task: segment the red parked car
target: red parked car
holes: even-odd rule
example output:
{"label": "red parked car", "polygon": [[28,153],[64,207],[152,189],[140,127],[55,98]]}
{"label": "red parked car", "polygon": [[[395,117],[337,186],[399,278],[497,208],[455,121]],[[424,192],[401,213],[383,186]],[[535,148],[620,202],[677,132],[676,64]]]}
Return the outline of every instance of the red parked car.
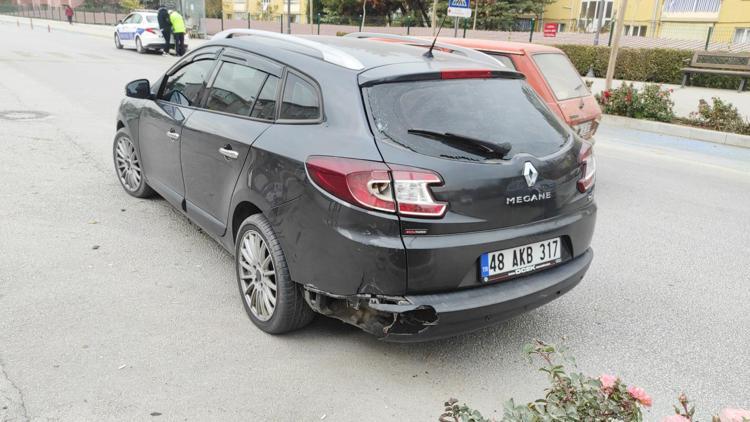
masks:
{"label": "red parked car", "polygon": [[554,112],[570,125],[585,139],[591,138],[596,131],[602,112],[596,100],[589,90],[573,65],[563,51],[554,47],[535,44],[475,39],[447,38],[439,40],[442,43],[471,48],[483,52],[496,58],[505,65],[521,72],[526,76],[528,82]]}
{"label": "red parked car", "polygon": [[[506,66],[524,74],[528,82],[537,93],[544,100],[551,110],[572,127],[585,139],[591,139],[598,127],[602,112],[596,100],[565,53],[559,49],[549,46],[527,43],[458,38],[440,38],[436,49],[446,51],[449,45],[477,50],[493,57]],[[395,36],[388,34],[381,34],[354,33],[347,36],[364,37],[379,41],[410,44],[416,38]],[[422,37],[419,41],[428,41],[427,37]],[[424,43],[418,45],[424,47]]]}

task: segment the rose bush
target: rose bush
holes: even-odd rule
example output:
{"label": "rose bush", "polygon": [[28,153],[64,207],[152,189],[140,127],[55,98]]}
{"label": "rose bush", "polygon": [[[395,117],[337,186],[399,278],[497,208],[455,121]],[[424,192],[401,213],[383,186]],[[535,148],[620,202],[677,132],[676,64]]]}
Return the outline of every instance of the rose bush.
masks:
{"label": "rose bush", "polygon": [[672,89],[662,89],[660,85],[654,84],[647,84],[640,90],[632,85],[623,82],[620,87],[607,91],[603,91],[595,96],[601,106],[604,113],[629,117],[633,118],[653,120],[665,122],[670,122],[675,118],[673,110],[674,103],[671,99]]}
{"label": "rose bush", "polygon": [[[525,404],[516,404],[512,398],[503,405],[502,422],[537,422],[610,421],[637,422],[643,420],[642,409],[651,407],[653,400],[643,388],[626,384],[617,376],[605,374],[595,378],[579,373],[567,373],[561,360],[574,364],[574,360],[565,353],[564,350],[536,339],[535,343],[524,346],[524,353],[531,361],[535,358],[542,360],[543,365],[539,370],[547,374],[550,385],[545,391],[544,397]],[[459,402],[455,398],[444,403],[444,411],[439,418],[439,422],[490,422],[479,411]],[[678,400],[680,405],[675,407],[675,414],[662,419],[661,422],[699,422],[694,419],[695,408],[691,406],[685,394],[681,394]],[[750,411],[739,409],[724,409],[718,417],[713,417],[713,422],[750,422]]]}

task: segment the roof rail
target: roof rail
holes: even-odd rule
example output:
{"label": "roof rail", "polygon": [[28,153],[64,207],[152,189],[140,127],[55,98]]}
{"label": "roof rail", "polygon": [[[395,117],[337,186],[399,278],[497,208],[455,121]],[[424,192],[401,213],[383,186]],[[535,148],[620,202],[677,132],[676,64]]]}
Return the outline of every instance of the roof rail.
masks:
{"label": "roof rail", "polygon": [[[503,63],[486,54],[473,49],[440,42],[436,42],[435,47],[442,49],[446,49],[477,61],[491,65],[507,68]],[[429,47],[433,41],[414,37],[392,34],[365,32],[355,32],[344,35],[345,37],[362,38],[360,39],[373,38],[390,39],[403,41],[406,43]]]}
{"label": "roof rail", "polygon": [[283,41],[312,49],[320,53],[324,61],[353,70],[360,70],[365,67],[358,59],[338,49],[321,43],[290,35],[266,31],[249,29],[235,28],[237,29],[228,29],[215,34],[211,40],[231,38],[237,35],[246,36],[254,36]]}

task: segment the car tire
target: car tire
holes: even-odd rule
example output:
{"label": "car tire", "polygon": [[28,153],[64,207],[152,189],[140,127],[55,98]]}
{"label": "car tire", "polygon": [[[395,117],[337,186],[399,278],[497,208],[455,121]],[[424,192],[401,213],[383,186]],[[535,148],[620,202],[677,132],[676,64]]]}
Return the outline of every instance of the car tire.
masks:
{"label": "car tire", "polygon": [[139,154],[134,143],[125,129],[120,129],[116,135],[113,144],[113,160],[117,177],[121,185],[126,192],[132,196],[139,198],[145,198],[153,196],[155,193],[145,180],[145,176]]}
{"label": "car tire", "polygon": [[123,47],[123,46],[119,37],[119,34],[115,33],[114,38],[115,45],[117,49],[122,49]]}
{"label": "car tire", "polygon": [[291,280],[286,260],[279,241],[267,219],[261,214],[255,214],[244,220],[239,228],[235,243],[235,264],[237,281],[243,305],[248,316],[257,327],[270,334],[280,334],[300,329],[311,322],[315,314],[305,301],[301,286]]}
{"label": "car tire", "polygon": [[136,51],[140,54],[144,54],[146,53],[146,49],[142,46],[142,41],[141,43],[140,37],[136,37],[135,41]]}

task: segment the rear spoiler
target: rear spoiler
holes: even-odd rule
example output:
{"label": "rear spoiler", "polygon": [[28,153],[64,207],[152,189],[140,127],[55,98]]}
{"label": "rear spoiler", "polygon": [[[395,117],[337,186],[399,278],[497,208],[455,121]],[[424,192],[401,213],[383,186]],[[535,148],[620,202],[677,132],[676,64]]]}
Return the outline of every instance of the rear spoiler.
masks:
{"label": "rear spoiler", "polygon": [[[509,69],[503,64],[489,55],[473,49],[437,42],[434,47],[442,51],[446,51],[453,54],[458,54],[463,56],[493,67],[497,67]],[[364,39],[375,38],[399,41],[403,44],[425,47],[429,47],[433,41],[414,37],[391,34],[366,32],[355,32],[344,35],[347,37]]]}
{"label": "rear spoiler", "polygon": [[377,74],[384,70],[391,73],[393,67],[377,68],[359,76],[360,82],[360,87],[368,87],[380,84],[413,81],[442,80],[469,79],[492,79],[496,78],[507,79],[525,79],[524,74],[514,71],[490,69],[472,68],[466,69],[450,68],[427,72],[405,73],[401,73],[382,75]]}

